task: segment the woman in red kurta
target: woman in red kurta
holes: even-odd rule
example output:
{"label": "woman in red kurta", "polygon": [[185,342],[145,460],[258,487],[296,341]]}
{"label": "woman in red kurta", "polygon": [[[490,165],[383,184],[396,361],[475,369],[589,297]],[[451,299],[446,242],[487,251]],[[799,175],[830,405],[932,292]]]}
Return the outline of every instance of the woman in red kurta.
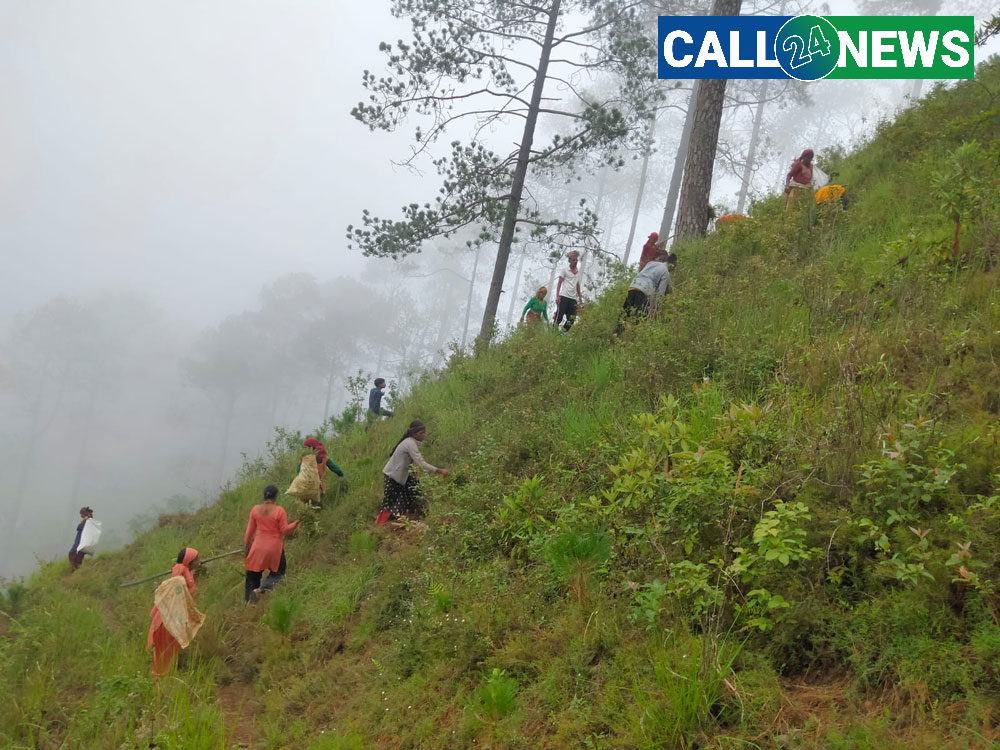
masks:
{"label": "woman in red kurta", "polygon": [[[152,674],[157,677],[165,675],[175,660],[180,651],[180,645],[167,629],[163,622],[158,608],[154,605],[151,611],[151,623],[147,639],[147,649],[154,648]],[[196,588],[192,571],[199,566],[198,551],[193,548],[183,548],[177,556],[177,563],[172,567],[171,577],[184,577],[189,591],[193,596]]]}
{"label": "woman in red kurta", "polygon": [[262,575],[265,568],[273,574],[284,571],[283,559],[283,537],[298,526],[298,522],[289,524],[285,509],[275,504],[279,488],[270,484],[264,491],[264,502],[253,507],[251,511],[244,539],[246,559],[245,597],[247,602],[253,601],[260,592]]}

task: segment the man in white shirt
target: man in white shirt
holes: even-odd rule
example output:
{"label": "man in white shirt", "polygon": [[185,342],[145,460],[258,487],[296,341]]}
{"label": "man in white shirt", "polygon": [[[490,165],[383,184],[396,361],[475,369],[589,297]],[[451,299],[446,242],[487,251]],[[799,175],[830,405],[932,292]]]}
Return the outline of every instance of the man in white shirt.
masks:
{"label": "man in white shirt", "polygon": [[564,332],[569,330],[575,321],[578,306],[582,306],[581,275],[578,268],[579,252],[574,249],[567,254],[567,265],[560,269],[556,288],[557,308],[554,321],[557,328],[565,316]]}

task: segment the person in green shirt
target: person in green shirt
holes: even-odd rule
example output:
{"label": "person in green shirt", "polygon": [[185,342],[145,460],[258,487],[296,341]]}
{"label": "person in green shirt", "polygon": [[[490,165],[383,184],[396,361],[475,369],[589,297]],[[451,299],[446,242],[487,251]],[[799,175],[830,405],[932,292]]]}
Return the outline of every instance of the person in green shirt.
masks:
{"label": "person in green shirt", "polygon": [[536,322],[547,318],[547,303],[544,301],[547,293],[547,288],[543,286],[538,289],[533,297],[531,297],[523,309],[520,321],[522,324],[526,319],[530,322]]}

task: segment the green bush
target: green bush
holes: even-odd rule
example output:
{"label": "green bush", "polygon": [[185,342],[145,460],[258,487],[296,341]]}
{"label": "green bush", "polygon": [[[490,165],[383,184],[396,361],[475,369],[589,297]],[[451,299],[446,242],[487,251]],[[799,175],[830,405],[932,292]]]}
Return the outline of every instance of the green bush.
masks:
{"label": "green bush", "polygon": [[287,634],[290,630],[301,608],[300,602],[292,596],[287,594],[280,594],[275,596],[271,603],[269,611],[263,618],[266,623],[278,633]]}
{"label": "green bush", "polygon": [[516,699],[518,691],[518,684],[516,680],[508,676],[505,670],[494,668],[490,674],[473,693],[469,708],[480,721],[498,721],[510,715],[516,709]]}
{"label": "green bush", "polygon": [[612,538],[609,533],[600,531],[582,532],[568,531],[560,534],[551,540],[546,549],[546,557],[555,575],[564,583],[568,585],[575,596],[581,602],[585,599],[590,581],[605,570],[604,566],[610,557]]}
{"label": "green bush", "polygon": [[733,675],[733,665],[741,650],[740,644],[724,639],[716,640],[707,636],[701,639],[679,634],[666,644],[651,648],[649,653],[652,681],[639,677],[633,681],[633,731],[646,747],[681,748],[697,747],[697,737],[722,717],[725,684]]}

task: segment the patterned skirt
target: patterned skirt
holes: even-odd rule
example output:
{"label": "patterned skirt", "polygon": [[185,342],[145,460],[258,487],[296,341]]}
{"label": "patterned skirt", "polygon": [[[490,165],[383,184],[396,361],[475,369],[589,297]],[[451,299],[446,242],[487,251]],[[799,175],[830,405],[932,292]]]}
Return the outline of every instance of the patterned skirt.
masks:
{"label": "patterned skirt", "polygon": [[387,511],[395,517],[404,516],[410,518],[419,518],[425,514],[425,502],[416,477],[410,473],[405,484],[400,484],[391,477],[384,475],[384,497],[382,511]]}

